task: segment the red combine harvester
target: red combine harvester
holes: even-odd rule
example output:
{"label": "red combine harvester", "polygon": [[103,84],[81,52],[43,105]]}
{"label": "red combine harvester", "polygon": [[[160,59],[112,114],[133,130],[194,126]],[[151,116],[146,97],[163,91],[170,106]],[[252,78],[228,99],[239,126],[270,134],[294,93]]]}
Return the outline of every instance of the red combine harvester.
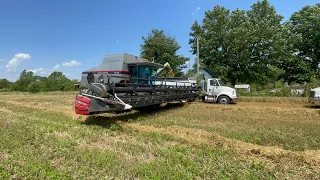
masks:
{"label": "red combine harvester", "polygon": [[106,55],[103,60],[102,64],[86,71],[82,73],[81,81],[80,85],[75,86],[81,90],[75,99],[75,108],[76,114],[87,115],[111,112],[120,112],[152,106],[159,105],[163,103],[179,102],[183,103],[189,101],[194,101],[198,96],[198,91],[201,89],[197,85],[195,80],[191,80],[183,78],[158,78],[158,76],[165,68],[170,67],[168,63],[164,65],[147,61],[146,59],[127,54],[116,54],[114,55]]}

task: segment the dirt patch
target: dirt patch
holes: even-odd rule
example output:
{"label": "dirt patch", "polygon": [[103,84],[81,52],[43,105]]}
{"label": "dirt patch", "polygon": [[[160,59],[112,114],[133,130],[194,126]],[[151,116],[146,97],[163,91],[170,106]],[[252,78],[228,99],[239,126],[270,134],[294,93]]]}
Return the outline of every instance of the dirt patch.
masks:
{"label": "dirt patch", "polygon": [[0,161],[1,161],[5,160],[9,158],[9,155],[5,153],[0,153]]}
{"label": "dirt patch", "polygon": [[6,113],[9,114],[13,114],[15,113],[10,110],[2,107],[0,107],[0,112]]}
{"label": "dirt patch", "polygon": [[65,132],[59,132],[57,131],[53,133],[54,135],[55,136],[59,138],[66,139],[70,139],[72,137],[68,132],[64,131]]}

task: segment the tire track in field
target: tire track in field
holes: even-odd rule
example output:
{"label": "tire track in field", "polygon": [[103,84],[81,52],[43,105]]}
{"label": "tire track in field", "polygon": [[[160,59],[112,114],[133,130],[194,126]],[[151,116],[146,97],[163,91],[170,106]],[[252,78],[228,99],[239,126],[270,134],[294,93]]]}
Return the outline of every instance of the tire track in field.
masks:
{"label": "tire track in field", "polygon": [[[270,146],[262,146],[228,138],[201,130],[190,128],[186,128],[179,126],[172,126],[165,128],[157,128],[157,127],[141,125],[137,123],[123,123],[124,126],[129,127],[142,132],[154,132],[161,133],[184,139],[185,140],[192,145],[199,146],[204,145],[225,147],[229,148],[234,152],[239,155],[244,156],[253,160],[259,160],[265,162],[272,167],[276,165],[280,165],[287,170],[292,170],[292,168],[299,168],[296,170],[300,171],[305,168],[300,166],[307,164],[313,169],[311,173],[316,173],[320,174],[320,150],[310,150],[298,152],[296,151],[285,150],[278,147]],[[306,168],[305,171],[309,171]]]}
{"label": "tire track in field", "polygon": [[72,119],[77,120],[82,120],[86,118],[76,114],[75,113],[73,108],[73,106],[60,105],[60,106],[53,104],[49,102],[31,102],[25,103],[27,102],[22,102],[9,100],[8,101],[4,101],[5,103],[20,107],[24,107],[29,108],[43,110],[49,112],[61,113],[71,117]]}

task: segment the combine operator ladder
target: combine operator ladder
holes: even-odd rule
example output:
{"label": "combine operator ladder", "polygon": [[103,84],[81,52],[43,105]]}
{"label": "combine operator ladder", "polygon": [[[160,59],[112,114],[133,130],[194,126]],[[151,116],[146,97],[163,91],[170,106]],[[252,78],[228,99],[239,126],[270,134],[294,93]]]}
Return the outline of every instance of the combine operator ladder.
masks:
{"label": "combine operator ladder", "polygon": [[[158,105],[164,103],[194,101],[198,96],[197,92],[199,88],[196,84],[176,81],[174,78],[162,79],[150,78],[130,78],[129,82],[126,82],[125,78],[120,76],[115,76],[104,74],[98,77],[95,81],[88,80],[88,84],[84,90],[80,90],[80,93],[76,96],[75,105],[75,109],[77,114],[89,115],[110,112],[115,112],[128,111],[149,106]],[[94,76],[89,73],[88,78]]]}

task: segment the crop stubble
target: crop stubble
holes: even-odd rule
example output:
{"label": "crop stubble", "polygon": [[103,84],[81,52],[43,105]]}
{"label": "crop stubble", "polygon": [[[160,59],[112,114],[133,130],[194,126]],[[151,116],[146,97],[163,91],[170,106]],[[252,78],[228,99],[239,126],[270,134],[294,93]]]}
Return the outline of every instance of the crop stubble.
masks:
{"label": "crop stubble", "polygon": [[[300,99],[287,100],[267,98],[263,99],[244,98],[237,105],[224,105],[208,104],[197,102],[182,106],[170,105],[159,110],[147,113],[131,112],[124,115],[101,115],[96,118],[100,119],[95,124],[116,128],[115,134],[106,133],[100,137],[89,137],[82,140],[76,125],[65,131],[55,131],[45,134],[62,139],[71,139],[79,135],[74,141],[81,150],[89,148],[102,150],[107,149],[123,156],[125,163],[149,163],[157,159],[157,151],[167,146],[177,146],[181,147],[190,146],[196,148],[204,148],[220,147],[229,149],[238,156],[256,162],[266,163],[266,168],[279,171],[277,177],[313,178],[320,174],[320,143],[319,139],[320,121],[320,110],[306,106],[305,101]],[[18,95],[12,96],[8,94],[1,95],[1,103],[9,107],[32,109],[63,114],[80,123],[90,123],[90,119],[75,114],[73,109],[74,93],[63,93],[56,95],[52,94]],[[16,112],[9,108],[1,107],[2,118],[4,122],[0,127],[10,126],[16,119],[12,118]],[[154,136],[165,143],[153,144],[146,140],[145,134],[139,135],[140,132],[149,134],[151,142]],[[10,155],[0,151],[0,160],[7,159]],[[59,164],[61,157],[55,160],[53,164]],[[87,134],[96,134],[88,130]],[[102,121],[111,121],[109,124]],[[120,129],[126,128],[124,132]]]}

